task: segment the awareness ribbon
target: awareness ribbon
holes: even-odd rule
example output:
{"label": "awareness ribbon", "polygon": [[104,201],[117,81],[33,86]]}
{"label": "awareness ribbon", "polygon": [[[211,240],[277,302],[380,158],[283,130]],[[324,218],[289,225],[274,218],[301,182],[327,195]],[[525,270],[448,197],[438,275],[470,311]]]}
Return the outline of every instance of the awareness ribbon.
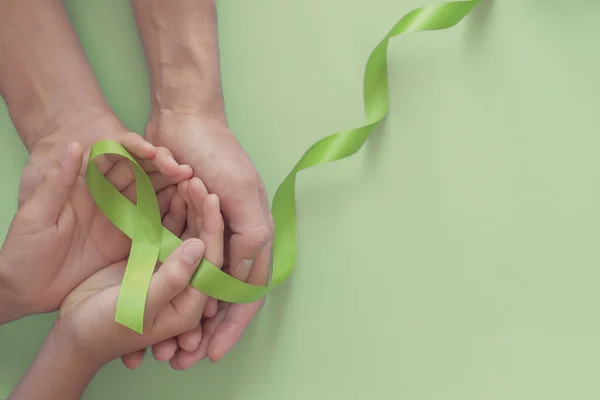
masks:
{"label": "awareness ribbon", "polygon": [[[467,0],[450,2],[424,7],[411,11],[398,21],[371,53],[366,65],[364,79],[364,94],[365,125],[330,135],[320,140],[308,149],[279,187],[273,199],[272,210],[276,232],[273,243],[273,267],[271,283],[267,286],[251,285],[238,280],[225,273],[203,258],[191,280],[191,285],[211,297],[231,303],[249,303],[257,300],[287,279],[294,267],[297,251],[297,227],[295,207],[295,185],[297,173],[305,169],[351,156],[361,148],[377,125],[386,116],[389,106],[387,75],[387,47],[390,39],[402,33],[421,31],[447,29],[457,24],[479,4],[482,0]],[[134,168],[136,183],[137,206],[130,202],[106,179],[93,162],[89,162],[86,176],[89,190],[99,208],[115,226],[132,239],[132,245],[119,295],[116,316],[118,322],[142,334],[145,303],[150,282],[157,260],[164,262],[168,255],[181,244],[181,240],[161,225],[161,220],[156,196],[149,178],[131,155],[118,143],[106,140],[97,143],[91,148],[90,161],[101,154],[114,154],[127,158]]]}

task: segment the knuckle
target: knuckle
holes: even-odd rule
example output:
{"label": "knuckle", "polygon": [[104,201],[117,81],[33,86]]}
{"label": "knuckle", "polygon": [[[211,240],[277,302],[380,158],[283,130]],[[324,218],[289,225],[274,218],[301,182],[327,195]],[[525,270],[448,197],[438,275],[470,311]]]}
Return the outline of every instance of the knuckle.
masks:
{"label": "knuckle", "polygon": [[261,225],[249,231],[247,237],[250,242],[254,245],[262,247],[271,241],[273,236],[272,231],[266,224],[265,225]]}
{"label": "knuckle", "polygon": [[240,334],[244,332],[247,326],[247,325],[242,322],[244,321],[240,321],[235,319],[230,319],[232,320],[227,320],[222,322],[222,323],[225,328],[224,330],[231,331],[236,331]]}
{"label": "knuckle", "polygon": [[38,229],[40,224],[39,219],[39,215],[36,215],[30,212],[22,212],[16,216],[15,219],[18,223],[15,224],[15,226],[20,228],[12,229],[17,232],[21,232],[25,234],[34,232]]}
{"label": "knuckle", "polygon": [[126,133],[122,133],[122,135],[123,139],[128,140],[139,140],[141,136],[134,132],[124,132]]}
{"label": "knuckle", "polygon": [[165,274],[164,279],[164,284],[169,293],[176,294],[180,292],[182,288],[187,284],[187,275],[182,268],[171,268],[168,273]]}
{"label": "knuckle", "polygon": [[197,314],[198,313],[193,312],[188,309],[189,310],[185,310],[183,316],[183,320],[181,324],[181,329],[183,332],[187,332],[192,330],[195,329],[199,322],[199,318]]}
{"label": "knuckle", "polygon": [[219,173],[219,177],[225,181],[240,187],[249,188],[258,187],[258,177],[252,165],[244,165],[244,163],[227,162],[222,164]]}
{"label": "knuckle", "polygon": [[158,155],[162,157],[167,157],[172,156],[172,154],[170,150],[169,150],[165,147],[159,146],[161,147],[156,147],[158,151],[157,152]]}
{"label": "knuckle", "polygon": [[256,186],[257,184],[257,179],[256,175],[247,171],[247,172],[244,173],[239,175],[237,179],[238,184],[244,187],[248,187],[251,188]]}
{"label": "knuckle", "polygon": [[132,132],[123,132],[119,133],[116,133],[107,137],[111,138],[110,139],[115,141],[121,144],[121,145],[125,145],[128,141],[130,141],[134,139],[134,135],[138,135],[136,133]]}
{"label": "knuckle", "polygon": [[271,237],[270,239],[272,239],[274,234],[275,227],[274,224],[274,220],[272,215],[270,211],[266,213],[267,224]]}

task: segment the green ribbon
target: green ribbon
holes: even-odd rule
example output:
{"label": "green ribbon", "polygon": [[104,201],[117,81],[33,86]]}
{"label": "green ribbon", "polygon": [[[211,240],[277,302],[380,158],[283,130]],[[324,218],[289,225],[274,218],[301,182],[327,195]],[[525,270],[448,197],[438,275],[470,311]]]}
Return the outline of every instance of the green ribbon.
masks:
{"label": "green ribbon", "polygon": [[[479,4],[481,0],[469,0],[444,3],[420,8],[410,12],[397,22],[371,53],[366,66],[364,78],[364,104],[366,120],[363,126],[333,134],[320,140],[308,149],[279,187],[273,199],[272,210],[276,233],[273,244],[273,270],[271,282],[268,286],[251,285],[235,279],[204,259],[200,264],[191,281],[193,286],[209,296],[231,303],[249,303],[257,300],[287,279],[294,267],[297,251],[297,226],[295,208],[295,184],[297,173],[305,169],[351,156],[361,148],[378,123],[386,116],[389,107],[387,73],[387,47],[390,39],[402,33],[421,31],[447,29],[457,24]],[[129,159],[134,168],[137,190],[137,206],[130,202],[103,176],[93,162],[88,163],[87,182],[91,194],[99,208],[119,229],[132,239],[132,246],[119,296],[116,317],[118,322],[138,332],[142,332],[145,303],[150,282],[157,260],[163,261],[182,241],[162,226],[157,200],[149,178],[129,153],[118,143],[111,141],[100,141],[91,148],[90,161],[101,154],[115,154]]]}

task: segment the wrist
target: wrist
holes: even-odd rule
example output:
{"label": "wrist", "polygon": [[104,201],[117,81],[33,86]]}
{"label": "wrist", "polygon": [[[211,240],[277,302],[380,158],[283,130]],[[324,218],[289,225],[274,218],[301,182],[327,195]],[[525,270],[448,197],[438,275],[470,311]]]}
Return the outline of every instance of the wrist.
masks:
{"label": "wrist", "polygon": [[69,324],[65,324],[63,320],[59,317],[49,333],[44,343],[43,350],[50,356],[61,357],[61,364],[71,369],[75,369],[79,370],[84,374],[89,374],[90,378],[108,361],[102,360],[81,346],[74,333],[70,331]]}
{"label": "wrist", "polygon": [[173,68],[170,72],[164,71],[152,81],[152,115],[173,114],[191,114],[221,120],[225,120],[224,102],[220,82],[202,77],[200,71],[184,70],[190,67],[181,67],[181,69]]}
{"label": "wrist", "polygon": [[92,115],[85,118],[75,118],[71,120],[37,141],[28,143],[27,148],[30,154],[28,161],[21,175],[21,183],[18,197],[20,206],[32,195],[37,185],[41,183],[48,170],[59,163],[63,157],[70,143],[76,141],[80,143],[86,154],[94,143],[107,136],[128,132],[127,128],[111,112]]}
{"label": "wrist", "polygon": [[62,399],[67,400],[81,398],[87,386],[102,365],[91,360],[85,353],[79,351],[65,338],[63,338],[56,324],[47,336],[42,347],[32,365],[11,394],[9,399]]}
{"label": "wrist", "polygon": [[223,100],[220,77],[219,56],[217,28],[217,16],[214,0],[199,0],[195,1],[175,0],[167,2],[160,0],[133,0],[132,3],[140,35],[145,51],[152,89],[152,110],[154,114],[164,111],[176,111],[208,115],[219,119],[223,113]]}
{"label": "wrist", "polygon": [[126,128],[113,113],[110,109],[101,107],[71,109],[67,112],[63,110],[57,114],[40,119],[35,116],[25,116],[21,118],[11,115],[24,144],[29,153],[43,149],[52,151],[59,146],[64,146],[70,142],[77,141],[87,148],[102,137],[111,134],[125,132]]}
{"label": "wrist", "polygon": [[7,271],[8,269],[1,254],[2,250],[0,248],[0,325],[16,320],[33,313],[31,309],[27,306],[27,302],[20,298],[19,293],[15,292],[14,288],[11,286],[10,281],[7,277]]}
{"label": "wrist", "polygon": [[31,310],[22,302],[18,300],[16,296],[7,288],[2,283],[2,275],[1,271],[2,267],[0,264],[0,325],[17,320],[28,315],[32,314]]}

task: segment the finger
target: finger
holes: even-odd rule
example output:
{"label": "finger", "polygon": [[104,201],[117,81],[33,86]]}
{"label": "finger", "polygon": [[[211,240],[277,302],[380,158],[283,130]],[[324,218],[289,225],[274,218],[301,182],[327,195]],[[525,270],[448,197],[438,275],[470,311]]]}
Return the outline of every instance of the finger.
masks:
{"label": "finger", "polygon": [[238,342],[254,317],[260,310],[264,302],[264,298],[256,302],[247,304],[230,304],[221,323],[217,326],[208,346],[207,354],[211,361],[216,362],[226,355]]}
{"label": "finger", "polygon": [[196,177],[191,179],[188,187],[188,191],[190,198],[190,202],[194,208],[196,231],[199,236],[203,229],[204,221],[204,217],[203,206],[208,195],[208,191],[203,183],[199,178]]}
{"label": "finger", "polygon": [[200,239],[206,244],[206,249],[205,258],[217,267],[221,267],[223,263],[223,257],[224,223],[220,211],[219,198],[214,194],[210,194],[203,202],[201,210],[198,210],[199,206],[195,204],[197,214],[202,213],[202,225],[200,233]]}
{"label": "finger", "polygon": [[131,370],[138,368],[142,363],[146,353],[146,349],[143,349],[130,353],[121,357],[121,360],[125,367]]}
{"label": "finger", "polygon": [[179,185],[188,206],[188,214],[187,219],[189,225],[184,237],[199,237],[202,226],[202,218],[201,207],[208,193],[205,186],[200,179],[194,177],[186,184]]}
{"label": "finger", "polygon": [[[131,166],[128,160],[122,160],[123,162],[116,163],[105,176],[123,195],[131,201],[135,200],[136,192],[135,177]],[[175,172],[159,167],[157,171],[148,172],[145,168],[143,168],[151,182],[156,193],[171,185],[177,184],[184,180],[189,179],[193,173],[190,166],[184,165],[180,165],[176,164]]]}
{"label": "finger", "polygon": [[187,205],[181,195],[176,191],[175,191],[172,196],[169,210],[163,219],[163,226],[168,230],[172,232],[175,236],[179,237],[183,233],[186,223],[187,209]]}
{"label": "finger", "polygon": [[[203,211],[202,206],[206,201],[207,192],[205,187],[197,177],[190,180],[188,188],[188,193],[190,201],[188,205],[188,209],[193,208],[196,219],[196,231],[202,231],[200,226],[203,222]],[[208,296],[189,285],[183,293],[172,300],[173,306],[179,310],[185,310],[189,308],[196,307],[203,311]],[[211,218],[214,226],[213,227],[217,233],[219,230],[219,223],[217,219],[220,219],[220,214],[217,202],[213,199],[212,206],[208,210],[212,212]],[[198,334],[198,332],[192,330],[187,336],[185,332],[182,340],[185,342],[189,341],[193,342]],[[206,243],[202,242],[205,246],[205,251],[202,257],[206,256]],[[198,322],[200,322],[202,311],[198,316]],[[221,233],[223,223],[221,218]],[[216,209],[218,217],[214,215]],[[214,245],[215,239],[211,239]],[[222,252],[222,243],[221,245],[221,254]]]}
{"label": "finger", "polygon": [[[254,317],[260,310],[264,304],[264,298],[253,303],[247,304],[232,304],[229,306],[223,322],[217,327],[209,346],[208,353],[209,358],[213,361],[217,361],[233,348],[239,340],[251,322]],[[268,281],[270,271],[271,249],[270,243],[256,259],[259,268],[253,268],[247,280],[248,283],[255,285],[265,285]]]}
{"label": "finger", "polygon": [[232,238],[233,233],[226,222],[225,226],[224,237],[224,267],[228,265],[229,264],[230,248],[231,236]]}
{"label": "finger", "polygon": [[156,172],[152,172],[147,174],[147,175],[151,182],[155,192],[158,192],[169,186],[178,184],[180,181],[169,176],[165,175],[162,172],[158,171]]}
{"label": "finger", "polygon": [[[205,252],[204,256],[210,261],[219,265],[222,258],[223,246],[222,241],[223,223],[221,215],[219,210],[218,199],[215,195],[208,196],[208,192],[199,178],[192,178],[186,188],[187,192],[186,196],[188,204],[188,229],[185,235],[193,235],[197,237],[206,237],[209,241],[211,245],[210,258],[206,257],[209,253]],[[199,344],[202,337],[202,327],[199,317],[198,325],[193,329],[178,336],[177,339],[180,347],[186,351],[194,351]],[[208,299],[205,294],[200,304],[205,305]],[[209,227],[202,223],[208,217]],[[208,233],[204,230],[208,228]],[[209,245],[205,241],[205,246]]]}
{"label": "finger", "polygon": [[265,226],[256,230],[247,232],[243,234],[239,233],[233,233],[230,242],[230,257],[229,262],[231,275],[240,280],[246,281],[252,268],[269,271],[270,267],[271,259],[264,256],[259,258],[258,256],[265,253],[265,246],[270,242],[270,230]]}
{"label": "finger", "polygon": [[[214,318],[221,307],[219,306],[230,303],[223,302],[213,298],[209,298],[205,307],[205,311],[204,316],[207,318]],[[227,226],[225,226],[224,242],[223,263],[222,269],[226,274],[231,275],[229,271],[228,256],[228,245],[231,234],[226,233],[228,232]]]}
{"label": "finger", "polygon": [[[113,163],[110,168],[104,174],[105,178],[118,190],[121,192],[126,189],[130,186],[135,182],[135,178],[133,170],[129,160],[122,158],[120,158]],[[120,157],[119,155],[114,157]]]}
{"label": "finger", "polygon": [[147,141],[140,135],[134,132],[128,132],[112,136],[110,139],[115,141],[119,143],[133,156],[142,159],[149,159],[154,157],[157,152],[157,148],[153,145]]}
{"label": "finger", "polygon": [[178,348],[177,340],[174,338],[169,338],[152,346],[152,352],[155,359],[160,362],[170,360],[175,354]]}
{"label": "finger", "polygon": [[189,179],[184,181],[180,182],[177,186],[178,193],[183,197],[186,202],[187,203],[189,199],[188,192]]}
{"label": "finger", "polygon": [[[158,151],[156,147],[155,147],[138,134],[131,132],[111,136],[110,139],[120,143],[131,155],[140,159],[151,159],[155,157]],[[120,156],[108,154],[96,158],[96,162],[99,169],[104,175],[111,169],[114,164],[124,159]]]}
{"label": "finger", "polygon": [[[215,194],[211,194],[205,200],[202,206],[203,225],[200,234],[200,239],[205,243],[206,247],[205,258],[214,265],[220,268],[223,264],[224,244],[224,224],[220,209],[219,199]],[[217,311],[217,300],[213,298],[209,298],[204,309],[204,316],[208,318],[214,317]]]}
{"label": "finger", "polygon": [[[264,298],[250,304],[231,304],[222,323],[216,329],[214,335],[211,339],[208,351],[209,358],[213,361],[218,361],[235,346],[255,316],[260,310],[264,304]],[[241,235],[237,234],[234,226],[234,233],[231,240],[231,246],[230,271],[232,275],[239,279],[255,285],[264,285],[268,283],[271,268],[272,256],[271,252],[272,248],[271,233],[267,237],[267,242],[254,260],[243,259],[236,264],[235,258],[237,255],[236,251]],[[261,201],[259,196],[259,201],[263,217],[267,223],[268,231],[273,232],[273,220],[266,200]]]}
{"label": "finger", "polygon": [[198,323],[196,327],[191,330],[179,335],[177,339],[178,346],[182,349],[187,352],[192,352],[196,350],[199,346],[202,338],[203,330],[202,324]]}
{"label": "finger", "polygon": [[[135,202],[136,196],[136,187],[135,176],[131,165],[128,160],[121,160],[113,165],[113,166],[105,175],[105,176],[117,190],[123,194],[130,201]],[[147,174],[155,192],[159,192],[169,186],[179,183],[179,181],[163,174],[160,172],[152,172]]]}
{"label": "finger", "polygon": [[64,157],[60,164],[51,169],[47,174],[44,180],[36,190],[33,195],[23,206],[18,214],[20,219],[26,218],[27,223],[22,224],[29,230],[41,230],[56,224],[59,220],[60,215],[77,181],[78,176],[83,160],[83,150],[79,143],[75,142],[70,144]]}
{"label": "finger", "polygon": [[[136,185],[135,178],[132,171],[128,167],[128,171],[124,169],[117,172],[118,175],[107,178],[125,197],[131,201],[136,200]],[[169,177],[164,175],[160,172],[152,172],[147,174],[148,177],[153,187],[155,192],[159,192],[169,186],[179,183],[178,181],[174,180]]]}
{"label": "finger", "polygon": [[[188,188],[189,186],[189,180],[181,182],[177,185],[177,193],[181,195],[185,202],[186,203],[187,211],[186,221],[194,221],[195,218],[193,207],[189,206],[190,204]],[[186,224],[186,228],[181,236],[181,240],[186,240],[193,237],[198,237],[199,235],[194,236],[192,230],[196,228],[194,222]]]}
{"label": "finger", "polygon": [[189,284],[181,293],[171,300],[171,303],[177,314],[186,320],[181,322],[185,324],[185,325],[181,331],[177,333],[181,335],[193,330],[201,319],[205,303],[206,303],[207,296]]}
{"label": "finger", "polygon": [[203,315],[207,318],[214,318],[218,310],[218,300],[214,298],[210,297],[211,298],[208,298],[206,303]]}
{"label": "finger", "polygon": [[[255,200],[241,206],[245,213],[239,214],[245,218],[244,222],[230,218],[227,214],[227,209],[224,209],[226,217],[228,217],[230,227],[233,233],[230,242],[230,270],[233,276],[243,281],[247,279],[256,257],[260,254],[271,241],[272,231],[261,204],[257,197]],[[266,259],[266,264],[256,266],[269,269],[270,260]]]}
{"label": "finger", "polygon": [[157,201],[158,201],[161,218],[165,216],[169,210],[170,205],[173,197],[176,192],[176,186],[169,186],[157,194]]}
{"label": "finger", "polygon": [[179,370],[186,370],[205,358],[208,350],[210,340],[216,328],[221,322],[225,315],[226,309],[221,309],[214,318],[206,321],[203,327],[204,330],[201,342],[198,348],[190,353],[180,349],[170,361],[172,368]]}
{"label": "finger", "polygon": [[176,297],[184,292],[187,287],[190,287],[189,282],[198,265],[204,254],[205,245],[198,239],[190,239],[185,242],[176,249],[167,259],[153,276],[150,285],[147,303],[147,314],[151,317],[155,316],[170,302],[174,301]]}
{"label": "finger", "polygon": [[157,169],[159,171],[170,178],[177,183],[192,177],[193,173],[192,168],[188,165],[180,165],[173,157],[170,151],[163,147],[159,147],[157,153],[152,162]]}

